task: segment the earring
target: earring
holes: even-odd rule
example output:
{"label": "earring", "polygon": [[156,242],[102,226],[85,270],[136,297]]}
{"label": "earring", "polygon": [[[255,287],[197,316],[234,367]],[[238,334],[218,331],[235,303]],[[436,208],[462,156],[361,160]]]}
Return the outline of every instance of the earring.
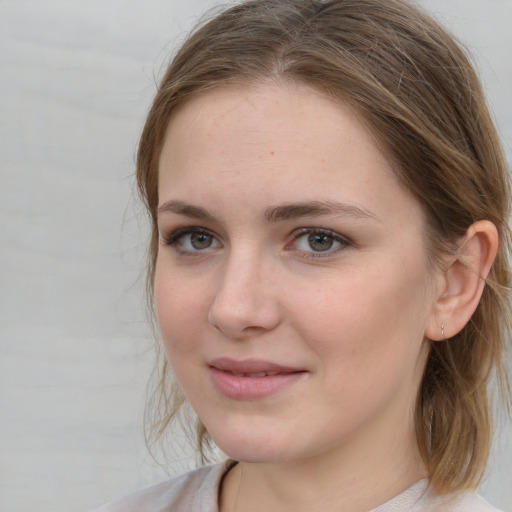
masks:
{"label": "earring", "polygon": [[445,331],[445,327],[444,324],[441,324],[441,331],[442,341],[446,341]]}

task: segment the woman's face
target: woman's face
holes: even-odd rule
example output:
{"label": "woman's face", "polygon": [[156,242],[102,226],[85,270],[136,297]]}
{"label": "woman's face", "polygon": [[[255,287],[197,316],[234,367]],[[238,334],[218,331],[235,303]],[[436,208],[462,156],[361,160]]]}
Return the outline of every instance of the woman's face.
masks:
{"label": "woman's face", "polygon": [[349,108],[304,85],[266,84],[243,87],[224,87],[201,95],[180,108],[171,119],[160,160],[158,221],[160,237],[155,279],[157,313],[168,357],[184,393],[216,442],[232,458],[249,461],[283,461],[383,444],[413,436],[413,409],[428,351],[425,330],[433,315],[437,281],[428,268],[424,242],[424,218],[418,202],[401,186],[367,128]]}

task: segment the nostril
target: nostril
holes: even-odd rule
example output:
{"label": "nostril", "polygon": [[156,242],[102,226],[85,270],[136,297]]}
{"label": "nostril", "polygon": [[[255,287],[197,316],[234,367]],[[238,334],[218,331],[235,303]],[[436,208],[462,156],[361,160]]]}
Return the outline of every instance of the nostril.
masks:
{"label": "nostril", "polygon": [[214,328],[228,337],[236,339],[257,336],[276,327],[279,322],[279,314],[277,305],[271,298],[253,298],[246,296],[245,301],[235,303],[225,300],[227,297],[217,296],[211,306],[208,315],[208,321]]}

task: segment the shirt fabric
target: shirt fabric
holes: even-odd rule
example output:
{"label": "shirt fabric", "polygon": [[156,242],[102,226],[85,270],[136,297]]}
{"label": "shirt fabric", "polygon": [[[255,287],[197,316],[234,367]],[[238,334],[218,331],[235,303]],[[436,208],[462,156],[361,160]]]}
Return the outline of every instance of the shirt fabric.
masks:
{"label": "shirt fabric", "polygon": [[[225,474],[233,465],[232,461],[203,467],[133,493],[104,505],[89,512],[219,512],[218,505],[219,488]],[[436,496],[428,488],[427,479],[422,479],[403,492],[386,503],[368,512],[500,512],[475,492],[456,493],[446,496]]]}

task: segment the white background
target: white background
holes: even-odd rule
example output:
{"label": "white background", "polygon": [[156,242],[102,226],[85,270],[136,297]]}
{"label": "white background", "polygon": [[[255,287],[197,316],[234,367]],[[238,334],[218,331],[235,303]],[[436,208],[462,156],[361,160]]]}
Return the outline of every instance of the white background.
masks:
{"label": "white background", "polygon": [[[143,120],[164,62],[187,30],[213,0],[0,0],[0,485],[0,512],[68,512],[85,510],[108,499],[190,467],[194,462],[178,449],[166,467],[160,467],[147,455],[142,432],[142,417],[146,382],[153,362],[151,333],[145,322],[142,273],[145,247],[145,219],[133,193],[134,155]],[[465,40],[476,56],[509,157],[512,162],[512,30],[512,0],[426,0],[421,1]],[[512,439],[510,422],[503,427],[483,493],[498,506],[512,511]]]}

